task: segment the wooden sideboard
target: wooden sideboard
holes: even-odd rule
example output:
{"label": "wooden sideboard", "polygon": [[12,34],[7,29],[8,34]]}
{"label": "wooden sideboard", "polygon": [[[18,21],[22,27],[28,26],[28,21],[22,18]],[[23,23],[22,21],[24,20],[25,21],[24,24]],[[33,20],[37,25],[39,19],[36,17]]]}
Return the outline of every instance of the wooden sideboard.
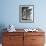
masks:
{"label": "wooden sideboard", "polygon": [[44,43],[45,39],[44,41],[45,37],[44,38],[45,34],[44,32],[3,32],[3,40],[2,45],[5,46],[44,46]]}

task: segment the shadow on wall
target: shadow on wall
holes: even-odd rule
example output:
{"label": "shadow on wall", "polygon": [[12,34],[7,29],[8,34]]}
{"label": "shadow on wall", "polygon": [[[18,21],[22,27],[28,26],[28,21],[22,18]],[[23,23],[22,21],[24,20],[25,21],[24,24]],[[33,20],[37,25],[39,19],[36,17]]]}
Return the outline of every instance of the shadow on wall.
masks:
{"label": "shadow on wall", "polygon": [[4,28],[6,28],[4,24],[0,24],[0,43],[2,43],[2,38],[3,34],[1,34],[7,30],[4,30]]}

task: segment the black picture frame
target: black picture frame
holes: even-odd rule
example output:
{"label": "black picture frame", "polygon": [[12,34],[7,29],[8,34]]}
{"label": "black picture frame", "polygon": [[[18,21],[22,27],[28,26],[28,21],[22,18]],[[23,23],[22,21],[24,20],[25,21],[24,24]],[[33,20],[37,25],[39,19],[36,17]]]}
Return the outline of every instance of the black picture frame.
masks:
{"label": "black picture frame", "polygon": [[34,21],[34,5],[19,5],[19,22],[26,23],[33,23]]}

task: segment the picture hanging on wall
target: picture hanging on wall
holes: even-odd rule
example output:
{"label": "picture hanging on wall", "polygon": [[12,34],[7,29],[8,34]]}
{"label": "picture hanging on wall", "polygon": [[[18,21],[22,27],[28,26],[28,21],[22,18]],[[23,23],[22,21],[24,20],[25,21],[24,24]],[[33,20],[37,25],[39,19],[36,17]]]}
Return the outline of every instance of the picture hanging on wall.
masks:
{"label": "picture hanging on wall", "polygon": [[23,22],[26,23],[32,22],[30,23],[34,22],[34,5],[20,5],[19,8],[19,21],[23,23]]}

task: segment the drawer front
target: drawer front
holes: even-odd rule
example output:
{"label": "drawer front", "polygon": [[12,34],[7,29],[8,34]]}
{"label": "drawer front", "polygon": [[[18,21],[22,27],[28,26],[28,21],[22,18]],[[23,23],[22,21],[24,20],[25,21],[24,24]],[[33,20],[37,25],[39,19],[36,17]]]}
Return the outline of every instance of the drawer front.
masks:
{"label": "drawer front", "polygon": [[3,35],[3,46],[23,46],[23,32],[4,32]]}
{"label": "drawer front", "polygon": [[2,46],[23,46],[23,44],[2,44]]}
{"label": "drawer front", "polygon": [[24,36],[32,36],[30,35],[35,36],[44,36],[46,34],[43,32],[26,32],[25,31]]}
{"label": "drawer front", "polygon": [[24,36],[24,46],[44,46],[44,36]]}
{"label": "drawer front", "polygon": [[3,39],[3,43],[7,43],[5,44],[17,42],[19,41],[19,42],[23,41],[23,36],[4,36]]}
{"label": "drawer front", "polygon": [[44,42],[44,36],[32,36],[32,44],[43,44]]}
{"label": "drawer front", "polygon": [[6,45],[11,46],[23,46],[23,37],[21,36],[4,36],[3,41],[3,46],[8,46]]}
{"label": "drawer front", "polygon": [[4,32],[3,35],[6,36],[23,36],[23,32]]}

